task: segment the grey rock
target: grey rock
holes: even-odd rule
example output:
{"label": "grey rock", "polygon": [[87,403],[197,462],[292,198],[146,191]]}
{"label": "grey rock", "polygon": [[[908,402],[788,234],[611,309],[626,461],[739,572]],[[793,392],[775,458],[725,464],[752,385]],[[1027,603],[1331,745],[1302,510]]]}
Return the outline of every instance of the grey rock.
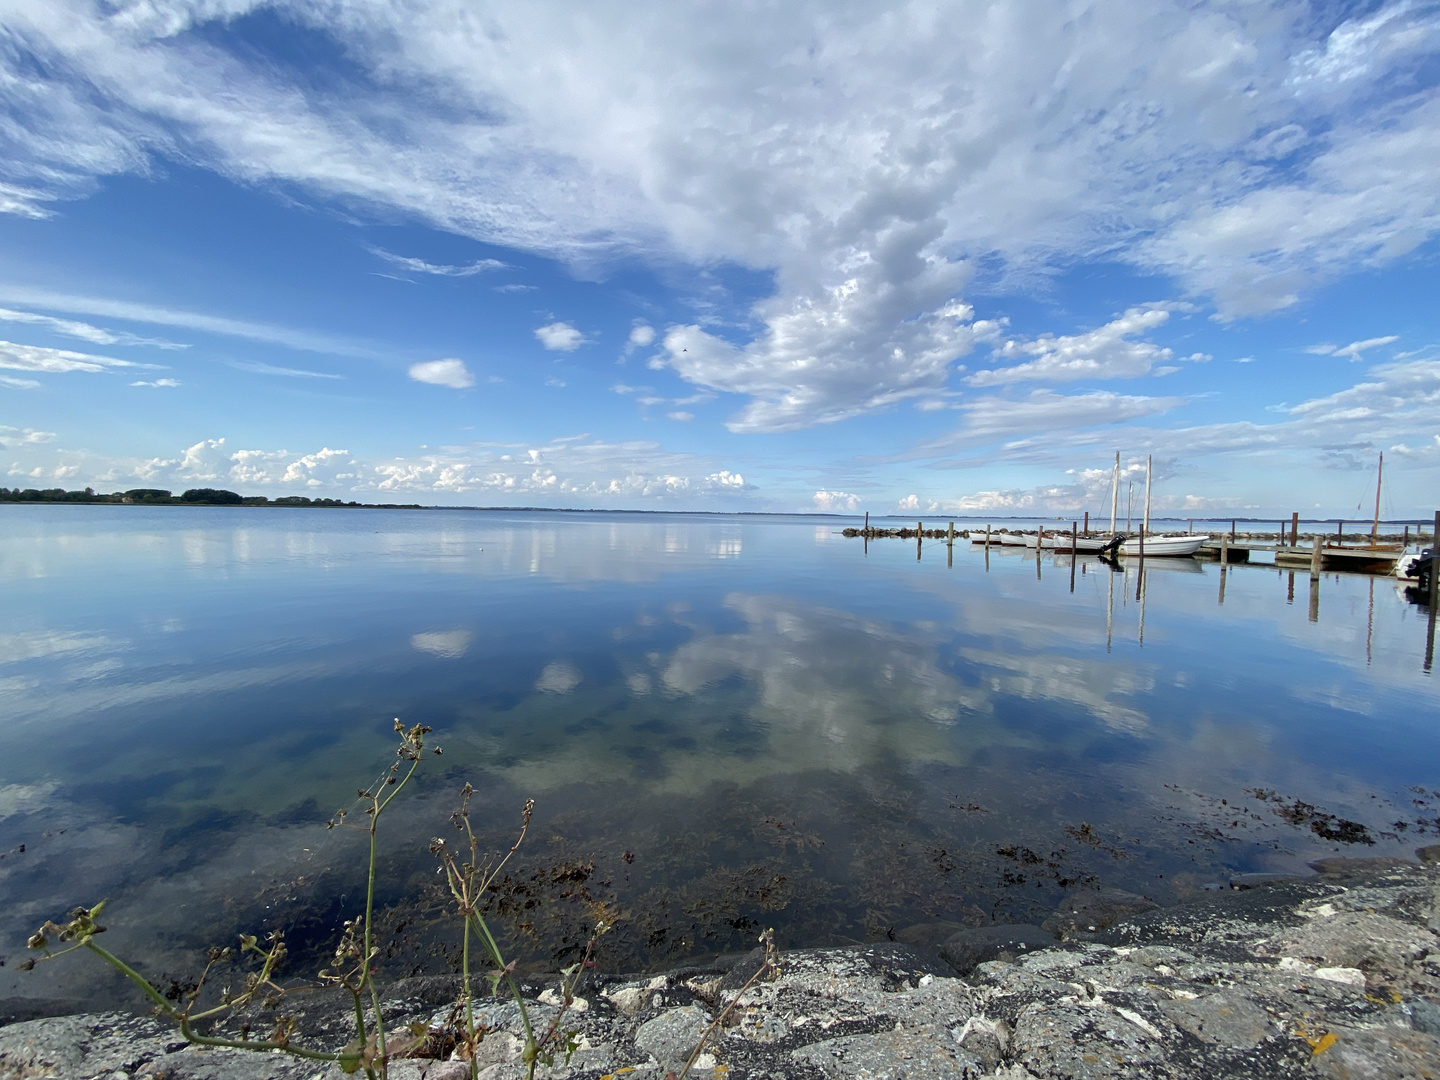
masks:
{"label": "grey rock", "polygon": [[989,1071],[979,1058],[950,1040],[949,1044],[930,1035],[898,1031],[850,1036],[820,1042],[792,1051],[794,1060],[815,1066],[828,1077],[838,1080],[904,1080],[977,1080]]}
{"label": "grey rock", "polygon": [[1158,906],[1146,897],[1114,889],[1076,891],[1066,896],[1055,913],[1044,921],[1043,928],[1057,937],[1079,932],[1107,930],[1129,917],[1153,910]]}
{"label": "grey rock", "polygon": [[1422,864],[1435,864],[1440,863],[1440,845],[1429,845],[1416,849],[1416,855]]}
{"label": "grey rock", "polygon": [[1404,873],[1406,869],[1412,868],[1416,865],[1402,858],[1388,857],[1349,857],[1337,856],[1313,861],[1308,865],[1322,876],[1340,879],[1368,878],[1380,873]]}
{"label": "grey rock", "polygon": [[1440,1070],[1440,1038],[1424,1033],[1398,1028],[1349,1029],[1334,1028],[1338,1039],[1328,1048],[1313,1056],[1313,1073],[1328,1080],[1431,1080]]}
{"label": "grey rock", "polygon": [[1232,990],[1221,990],[1193,1000],[1161,1001],[1160,1008],[1175,1025],[1202,1040],[1232,1049],[1249,1049],[1259,1045],[1266,1038],[1276,1033],[1272,1020],[1263,1008],[1246,996]]}
{"label": "grey rock", "polygon": [[1440,1036],[1440,1004],[1422,999],[1417,999],[1407,1004],[1411,1025],[1415,1030],[1432,1035]]}
{"label": "grey rock", "polygon": [[679,1069],[695,1049],[711,1022],[711,1017],[700,1007],[688,1005],[670,1009],[641,1025],[635,1032],[634,1040],[637,1047],[654,1058],[662,1067]]}
{"label": "grey rock", "polygon": [[1432,931],[1387,916],[1366,911],[1317,916],[1301,926],[1277,935],[1266,944],[1266,950],[1273,955],[1307,958],[1332,967],[1349,967],[1393,977],[1424,958],[1429,953],[1440,950],[1440,941]]}
{"label": "grey rock", "polygon": [[1019,956],[1034,950],[1046,948],[1055,944],[1054,936],[1038,926],[1023,924],[1009,924],[963,929],[949,937],[939,948],[940,957],[962,975],[968,974],[979,964],[996,960],[1012,961]]}

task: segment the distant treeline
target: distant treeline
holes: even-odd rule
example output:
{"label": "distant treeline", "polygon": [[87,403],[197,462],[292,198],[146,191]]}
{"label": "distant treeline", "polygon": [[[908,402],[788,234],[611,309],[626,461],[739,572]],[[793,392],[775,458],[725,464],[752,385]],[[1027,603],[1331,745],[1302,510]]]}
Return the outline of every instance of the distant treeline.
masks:
{"label": "distant treeline", "polygon": [[61,488],[45,489],[24,489],[0,487],[0,503],[47,503],[252,506],[406,509],[423,509],[419,504],[370,504],[326,498],[312,498],[300,496],[288,496],[272,499],[262,496],[247,497],[225,489],[203,488],[189,489],[177,496],[165,489],[139,488],[108,494],[99,493],[88,487],[80,491],[67,491]]}

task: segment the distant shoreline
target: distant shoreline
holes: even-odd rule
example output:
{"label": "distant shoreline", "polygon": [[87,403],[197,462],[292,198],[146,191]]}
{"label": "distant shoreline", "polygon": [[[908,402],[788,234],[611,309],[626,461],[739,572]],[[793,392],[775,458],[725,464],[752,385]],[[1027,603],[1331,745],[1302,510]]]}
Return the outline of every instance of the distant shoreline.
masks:
{"label": "distant shoreline", "polygon": [[[837,521],[858,520],[865,516],[877,521],[914,521],[929,518],[933,521],[1002,522],[1068,521],[1084,512],[1077,511],[1066,515],[1025,514],[1019,515],[950,514],[935,512],[867,514],[862,511],[844,514],[800,511],[696,510],[520,506],[424,505],[416,503],[365,503],[326,498],[246,496],[219,489],[192,489],[178,496],[164,489],[137,489],[105,495],[89,489],[71,492],[60,489],[15,489],[0,487],[0,505],[126,505],[149,506],[218,506],[333,509],[387,509],[523,513],[606,514],[677,516],[808,518]],[[1273,524],[1280,517],[1200,516],[1195,517],[1152,515],[1150,521],[1255,524]],[[1369,522],[1373,519],[1328,517],[1300,518],[1299,524]],[[1380,525],[1431,525],[1429,517],[1381,519]]]}

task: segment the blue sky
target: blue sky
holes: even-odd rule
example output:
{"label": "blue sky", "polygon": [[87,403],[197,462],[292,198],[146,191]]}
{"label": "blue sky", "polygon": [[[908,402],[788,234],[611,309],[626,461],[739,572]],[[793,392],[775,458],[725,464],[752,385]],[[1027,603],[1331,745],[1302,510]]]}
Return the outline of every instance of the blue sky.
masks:
{"label": "blue sky", "polygon": [[1134,477],[1153,454],[1158,508],[1183,515],[1368,514],[1378,453],[1386,452],[1386,515],[1428,514],[1440,500],[1440,182],[1440,5],[1068,3],[635,5],[598,3],[356,2],[0,0],[0,485],[98,488],[224,486],[247,493],[447,504],[951,514],[1065,513],[1107,505],[1114,452]]}

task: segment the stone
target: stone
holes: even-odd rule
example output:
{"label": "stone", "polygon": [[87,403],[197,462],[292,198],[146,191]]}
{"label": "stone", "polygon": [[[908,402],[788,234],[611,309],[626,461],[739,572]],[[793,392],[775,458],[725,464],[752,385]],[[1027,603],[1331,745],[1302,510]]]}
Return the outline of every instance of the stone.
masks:
{"label": "stone", "polygon": [[1416,850],[1416,855],[1422,864],[1435,864],[1440,863],[1440,845],[1427,845]]}
{"label": "stone", "polygon": [[1080,932],[1091,932],[1109,929],[1127,918],[1153,910],[1158,906],[1154,902],[1145,897],[1115,889],[1079,890],[1067,895],[1055,913],[1044,921],[1042,928],[1059,937]]}
{"label": "stone", "polygon": [[989,1071],[979,1058],[958,1045],[946,1043],[929,1035],[902,1030],[850,1036],[824,1041],[796,1049],[791,1055],[795,1060],[814,1066],[827,1076],[839,1080],[949,1080],[978,1080]]}
{"label": "stone", "polygon": [[635,1043],[638,1048],[653,1057],[664,1068],[680,1069],[695,1049],[711,1022],[709,1014],[697,1006],[687,1005],[669,1009],[640,1026],[635,1032]]}
{"label": "stone", "polygon": [[1296,956],[1317,961],[1317,966],[1355,968],[1388,976],[1396,975],[1434,951],[1440,951],[1440,939],[1426,929],[1383,915],[1367,911],[1346,911],[1330,915],[1319,915],[1302,926],[1280,933],[1266,942],[1266,950],[1273,955]]}
{"label": "stone", "polygon": [[1411,1024],[1414,1029],[1431,1035],[1440,1036],[1440,1004],[1422,999],[1417,999],[1407,1004]]}
{"label": "stone", "polygon": [[969,974],[981,963],[998,960],[1011,961],[1028,952],[1053,946],[1056,942],[1054,936],[1038,926],[1023,924],[1005,924],[963,929],[949,937],[939,948],[940,956],[961,975]]}
{"label": "stone", "polygon": [[1205,1042],[1217,1044],[1228,1049],[1251,1049],[1275,1032],[1272,1020],[1265,1010],[1246,996],[1233,990],[1225,989],[1190,1000],[1161,1001],[1160,1008],[1171,1022]]}
{"label": "stone", "polygon": [[634,1015],[643,1009],[649,997],[653,992],[644,987],[637,987],[631,986],[608,991],[605,995],[619,1012],[625,1015]]}
{"label": "stone", "polygon": [[965,924],[949,921],[936,921],[911,925],[899,930],[895,934],[895,940],[902,943],[919,946],[926,948],[937,949],[953,935],[968,928]]}
{"label": "stone", "polygon": [[1417,1031],[1386,1027],[1358,1030],[1339,1028],[1332,1029],[1338,1037],[1328,1048],[1313,1056],[1312,1067],[1317,1076],[1330,1080],[1430,1080],[1437,1075],[1437,1065],[1440,1061],[1440,1038]]}

